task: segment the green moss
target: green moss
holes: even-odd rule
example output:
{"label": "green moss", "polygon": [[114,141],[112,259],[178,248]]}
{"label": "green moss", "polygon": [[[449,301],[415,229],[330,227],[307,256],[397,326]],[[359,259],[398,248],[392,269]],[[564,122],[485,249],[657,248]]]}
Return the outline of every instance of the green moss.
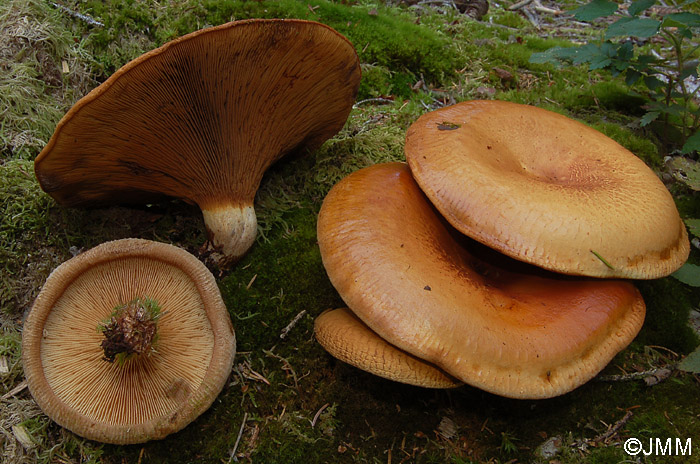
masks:
{"label": "green moss", "polygon": [[492,15],[491,18],[494,24],[498,24],[504,26],[515,29],[526,29],[532,26],[524,17],[520,15],[515,12],[509,11],[503,11],[499,13],[501,14]]}
{"label": "green moss", "polygon": [[631,130],[616,123],[601,121],[592,125],[592,127],[613,139],[643,160],[651,167],[657,169],[661,168],[663,160],[656,145],[649,139],[636,134]]}
{"label": "green moss", "polygon": [[35,259],[32,254],[36,252],[36,243],[45,241],[49,235],[50,227],[49,213],[52,203],[51,199],[41,191],[33,175],[33,163],[21,160],[13,160],[0,165],[0,209],[4,212],[0,218],[0,265],[2,272],[0,287],[0,307],[4,311],[10,311],[22,290],[23,284],[20,278],[23,269]]}
{"label": "green moss", "polygon": [[[622,84],[604,75],[529,63],[529,55],[564,41],[538,38],[531,27],[515,13],[492,11],[496,22],[519,30],[425,12],[419,17],[409,9],[390,8],[376,1],[342,2],[184,0],[171,4],[149,0],[65,1],[66,6],[101,20],[106,26],[97,28],[49,9],[43,3],[29,2],[43,20],[48,15],[62,37],[77,38],[81,48],[50,54],[53,60],[83,50],[98,81],[127,61],[175,37],[206,26],[249,17],[295,17],[329,23],[354,43],[364,67],[361,97],[396,96],[392,104],[363,103],[353,110],[344,130],[314,153],[277,164],[266,174],[255,201],[261,235],[252,249],[230,273],[216,276],[236,330],[239,349],[231,378],[211,408],[181,432],[156,442],[130,446],[105,446],[85,441],[59,427],[34,409],[0,403],[0,416],[28,426],[39,445],[30,460],[98,462],[228,462],[245,415],[246,421],[237,451],[242,462],[388,462],[443,463],[533,461],[533,452],[548,436],[562,436],[566,444],[555,458],[564,464],[627,460],[620,443],[628,436],[652,437],[654,433],[698,437],[698,383],[693,375],[677,373],[661,384],[648,388],[643,381],[605,382],[594,380],[561,397],[534,402],[501,398],[467,386],[451,391],[434,391],[398,384],[367,374],[332,358],[313,338],[313,320],[321,311],[344,304],[326,276],[316,241],[316,216],[326,192],[341,178],[367,165],[403,159],[405,130],[423,113],[437,106],[443,95],[458,101],[477,97],[477,88],[489,85],[498,91],[495,97],[549,108],[585,121],[623,144],[656,168],[660,159],[652,143],[624,125],[639,113],[638,100],[629,99]],[[18,319],[50,270],[74,252],[108,240],[133,236],[174,243],[196,254],[205,239],[200,210],[177,201],[131,208],[117,207],[95,210],[65,210],[40,191],[28,161],[6,161],[0,167],[0,253],[4,289],[0,355],[9,358],[10,374],[2,379],[5,391],[21,381]],[[635,372],[678,360],[674,353],[688,353],[698,341],[685,325],[688,311],[700,301],[697,293],[670,279],[638,283],[647,304],[647,320],[636,342],[613,360],[604,373]],[[575,445],[600,435],[629,409],[635,415],[609,442],[581,451]],[[696,199],[686,192],[678,196],[682,211],[700,218]],[[43,108],[37,86],[23,97],[24,108]],[[52,121],[65,110],[65,99],[50,100]],[[4,148],[3,157],[31,157],[42,145],[36,143],[22,155]],[[444,418],[455,424],[455,436],[443,436],[438,432]],[[514,82],[502,82],[493,71],[496,66],[514,73]],[[301,313],[300,318],[283,339],[280,334]],[[0,138],[9,139],[7,125],[0,127]],[[422,78],[426,85],[415,91],[411,87]],[[72,80],[66,83],[66,92],[77,87]],[[26,396],[18,400],[33,404]],[[646,462],[664,462],[650,457]]]}
{"label": "green moss", "polygon": [[0,392],[6,392],[11,390],[12,386],[18,383],[22,376],[21,357],[21,333],[7,321],[7,315],[2,315],[0,319],[3,323],[0,332],[0,356],[6,361],[7,371],[0,376]]}
{"label": "green moss", "polygon": [[698,344],[698,338],[687,324],[690,311],[698,301],[690,289],[673,278],[667,278],[648,281],[640,281],[636,283],[644,299],[647,309],[646,320],[637,340],[641,344],[663,346],[681,354],[686,354],[693,350]]}
{"label": "green moss", "polygon": [[[236,19],[261,18],[297,18],[321,22],[329,25],[345,36],[356,46],[361,62],[391,68],[393,72],[407,73],[411,75],[424,74],[426,79],[437,81],[451,75],[458,66],[450,39],[416,23],[413,16],[392,8],[346,4],[320,0],[311,7],[305,2],[291,0],[254,2],[213,0],[203,2],[185,1],[176,9],[168,9],[148,2],[113,0],[105,2],[91,0],[80,6],[83,10],[90,11],[106,25],[103,29],[89,32],[87,41],[107,75],[145,51],[183,34],[211,25],[217,25]],[[181,15],[182,10],[187,11],[188,15]]]}
{"label": "green moss", "polygon": [[[308,208],[301,208],[288,213],[284,219],[295,226],[292,230],[278,231],[264,243],[257,243],[254,249],[239,264],[241,271],[233,273],[220,280],[219,285],[226,304],[234,319],[247,328],[238,337],[239,350],[248,351],[260,346],[272,347],[278,339],[280,332],[300,311],[306,310],[313,318],[323,309],[341,304],[326,275],[316,243],[315,225],[316,217],[315,212]],[[308,328],[309,320],[303,319],[301,325]]]}
{"label": "green moss", "polygon": [[10,0],[0,3],[0,101],[2,112],[2,122],[0,126],[0,159],[24,158],[33,158],[49,139],[57,122],[75,98],[76,93],[80,94],[84,89],[87,75],[84,69],[81,44],[75,43],[72,36],[62,25],[60,16],[43,1],[35,0]]}
{"label": "green moss", "polygon": [[377,65],[366,64],[362,64],[362,77],[358,93],[358,99],[372,98],[391,95],[393,86],[391,82],[392,78],[392,73],[386,67]]}

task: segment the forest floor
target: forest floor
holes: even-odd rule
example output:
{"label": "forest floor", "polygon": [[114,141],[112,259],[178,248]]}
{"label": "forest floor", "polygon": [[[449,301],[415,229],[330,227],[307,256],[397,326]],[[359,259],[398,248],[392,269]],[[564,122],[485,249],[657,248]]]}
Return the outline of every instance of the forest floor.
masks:
{"label": "forest floor", "polygon": [[[567,13],[584,1],[534,1],[516,8],[514,1],[491,2],[489,12],[479,21],[461,14],[447,2],[419,2],[415,5],[365,1],[245,1],[65,0],[57,3],[40,0],[7,0],[0,4],[0,308],[0,446],[3,463],[228,463],[232,462],[521,463],[700,462],[700,376],[677,369],[678,363],[699,344],[691,320],[697,320],[700,292],[672,277],[635,283],[646,301],[647,317],[639,336],[594,379],[564,396],[542,400],[507,399],[467,386],[449,390],[432,390],[400,384],[370,375],[332,358],[313,338],[313,319],[326,309],[345,305],[326,276],[316,239],[316,218],[325,194],[343,177],[365,166],[388,161],[404,161],[403,144],[407,128],[425,112],[469,99],[498,99],[534,105],[568,115],[604,133],[643,159],[666,182],[684,219],[700,217],[696,192],[675,177],[664,161],[679,154],[676,140],[659,126],[639,124],[648,97],[604,71],[588,71],[585,66],[558,67],[530,62],[531,53],[600,39],[607,22],[581,23]],[[42,191],[34,175],[33,161],[50,138],[58,121],[72,105],[127,62],[168,41],[192,31],[233,20],[259,17],[300,18],[329,24],[355,44],[364,72],[357,101],[343,130],[313,153],[277,163],[265,175],[255,201],[259,224],[257,243],[231,271],[215,275],[236,331],[238,350],[232,375],[213,406],[183,430],[156,442],[126,446],[106,445],[81,438],[51,421],[37,406],[26,387],[21,360],[21,326],[46,277],[60,263],[103,242],[130,236],[173,243],[197,255],[206,237],[199,209],[178,200],[153,204],[84,210],[63,208]],[[675,452],[629,455],[622,446],[630,438],[640,439],[646,450],[657,440],[690,443],[692,454]],[[690,261],[699,262],[695,248]]]}

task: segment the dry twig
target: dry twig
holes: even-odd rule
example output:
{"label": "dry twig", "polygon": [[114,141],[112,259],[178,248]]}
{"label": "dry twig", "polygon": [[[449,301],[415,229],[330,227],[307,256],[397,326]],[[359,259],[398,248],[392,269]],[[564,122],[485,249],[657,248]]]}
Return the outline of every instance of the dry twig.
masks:
{"label": "dry twig", "polygon": [[72,10],[60,4],[54,2],[50,2],[51,5],[64,13],[83,21],[89,25],[94,26],[104,27],[104,24],[96,20],[89,16]]}
{"label": "dry twig", "polygon": [[628,410],[623,417],[611,426],[609,426],[607,430],[593,439],[593,442],[600,443],[605,443],[616,434],[629,419],[633,416],[633,412],[630,410]]}
{"label": "dry twig", "polygon": [[286,337],[291,330],[299,321],[306,313],[306,310],[302,310],[302,311],[298,313],[286,327],[281,331],[280,338],[283,339]]}
{"label": "dry twig", "polygon": [[583,451],[587,450],[589,446],[594,446],[599,443],[608,444],[608,442],[629,420],[633,416],[633,412],[628,409],[623,417],[612,425],[608,427],[606,431],[598,435],[592,439],[585,438],[581,440],[577,440],[572,443],[571,446]]}
{"label": "dry twig", "polygon": [[313,418],[314,419],[310,421],[312,429],[315,425],[322,412],[331,404],[327,403],[326,403],[318,410]]}
{"label": "dry twig", "polygon": [[663,367],[660,367],[644,371],[626,374],[598,376],[597,381],[611,382],[641,379],[655,378],[659,381],[651,384],[648,381],[647,384],[652,385],[669,377],[670,375],[676,367],[674,364]]}
{"label": "dry twig", "polygon": [[11,397],[16,395],[22,391],[27,387],[27,385],[26,381],[23,381],[20,383],[15,387],[11,390],[6,393],[0,398],[1,400],[5,400]]}
{"label": "dry twig", "polygon": [[244,415],[238,434],[228,462],[230,463],[232,460],[236,462],[238,461],[236,454],[245,426],[247,420],[248,414],[249,413],[245,412]]}

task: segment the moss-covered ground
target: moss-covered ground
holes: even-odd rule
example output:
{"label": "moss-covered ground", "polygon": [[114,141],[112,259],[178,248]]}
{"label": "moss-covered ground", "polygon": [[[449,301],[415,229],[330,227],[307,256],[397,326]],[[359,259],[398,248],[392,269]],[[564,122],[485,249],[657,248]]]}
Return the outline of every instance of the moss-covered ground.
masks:
{"label": "moss-covered ground", "polygon": [[[600,31],[541,13],[539,30],[520,14],[506,9],[515,1],[492,2],[490,13],[480,22],[460,15],[439,1],[411,8],[368,1],[245,1],[65,0],[60,8],[42,0],[6,0],[0,3],[0,406],[0,450],[6,463],[225,463],[238,461],[268,463],[365,462],[369,463],[576,462],[700,462],[700,378],[674,369],[675,363],[696,347],[697,338],[687,324],[689,313],[698,306],[699,292],[671,278],[638,283],[647,304],[647,320],[637,339],[594,380],[561,397],[538,401],[504,399],[467,386],[448,391],[425,390],[376,378],[331,358],[313,338],[313,319],[325,309],[343,305],[324,270],[316,241],[316,216],[326,193],[337,181],[356,169],[382,161],[402,160],[404,132],[420,114],[454,102],[478,98],[495,98],[537,105],[579,119],[617,140],[662,174],[664,157],[672,149],[638,123],[645,99],[631,95],[622,81],[577,67],[560,69],[528,63],[530,53],[596,36]],[[255,247],[229,272],[216,277],[236,330],[238,349],[234,372],[212,407],[184,430],[160,441],[130,446],[105,445],[83,439],[56,425],[39,410],[24,386],[20,358],[22,321],[51,269],[81,251],[113,238],[137,237],[173,243],[196,254],[206,236],[198,209],[176,200],[159,204],[86,210],[63,209],[41,191],[34,176],[32,162],[51,135],[57,122],[75,101],[132,58],[182,34],[211,25],[251,17],[303,18],[327,23],[353,41],[364,69],[360,95],[344,129],[316,152],[279,163],[268,172],[255,200],[260,229]],[[630,437],[641,439],[648,451],[650,439],[692,439],[692,456],[628,456],[621,445]],[[683,216],[700,218],[697,196],[681,184],[668,183]],[[632,374],[670,368],[658,384]],[[569,9],[583,2],[544,2],[550,6]],[[298,320],[282,338],[282,332],[298,316]],[[541,451],[554,443],[552,455]]]}

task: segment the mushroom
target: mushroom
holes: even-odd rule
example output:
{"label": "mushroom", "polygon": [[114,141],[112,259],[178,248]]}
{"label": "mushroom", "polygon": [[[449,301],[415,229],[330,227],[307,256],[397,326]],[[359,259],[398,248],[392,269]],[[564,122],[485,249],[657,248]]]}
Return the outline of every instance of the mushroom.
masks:
{"label": "mushroom", "polygon": [[314,330],[316,339],[332,356],[351,365],[378,376],[402,383],[429,388],[453,388],[463,384],[438,368],[414,356],[391,345],[372,331],[347,308],[340,308],[325,311],[315,319]]}
{"label": "mushroom", "polygon": [[601,133],[565,116],[531,106],[499,101],[469,101],[424,114],[408,129],[405,147],[406,158],[414,177],[430,200],[447,220],[461,232],[509,256],[560,273],[598,277],[652,279],[671,274],[684,263],[689,253],[688,236],[671,195],[657,176],[641,159]]}
{"label": "mushroom", "polygon": [[254,242],[258,228],[253,205],[255,193],[267,168],[288,153],[300,154],[316,148],[342,128],[353,105],[361,74],[357,54],[349,41],[329,27],[312,21],[263,19],[233,22],[194,32],[170,42],[126,64],[101,85],[75,104],[59,122],[54,134],[35,162],[35,172],[42,188],[63,206],[90,206],[129,202],[147,202],[166,196],[180,198],[200,206],[209,237],[208,249],[213,263],[225,268],[237,260]]}
{"label": "mushroom", "polygon": [[47,415],[62,426],[86,438],[114,444],[138,443],[162,438],[183,428],[208,408],[221,390],[232,369],[236,345],[233,327],[213,276],[202,263],[186,251],[171,245],[137,239],[126,239],[104,243],[65,262],[51,273],[35,301],[24,325],[22,344],[22,359],[28,387],[36,402]]}
{"label": "mushroom", "polygon": [[548,398],[568,392],[593,377],[636,336],[643,322],[645,306],[640,294],[630,282],[577,278],[556,274],[516,261],[497,253],[458,233],[435,210],[415,182],[407,165],[401,162],[371,166],[355,172],[335,185],[324,200],[318,219],[318,240],[324,266],[332,283],[350,309],[373,331],[390,344],[434,365],[463,382],[502,396],[517,398]]}

